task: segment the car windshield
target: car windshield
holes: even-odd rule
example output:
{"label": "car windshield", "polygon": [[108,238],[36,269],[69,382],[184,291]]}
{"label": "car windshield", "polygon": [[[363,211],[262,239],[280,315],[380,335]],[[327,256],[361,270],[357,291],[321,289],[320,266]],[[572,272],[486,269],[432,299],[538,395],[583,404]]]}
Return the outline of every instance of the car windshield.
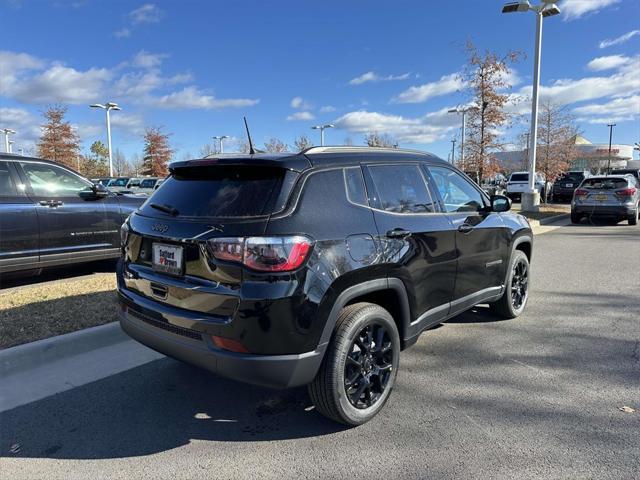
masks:
{"label": "car windshield", "polygon": [[588,189],[618,189],[627,187],[627,180],[623,178],[592,178],[585,180],[581,187]]}
{"label": "car windshield", "polygon": [[[248,217],[272,214],[285,173],[285,169],[269,167],[225,166],[200,166],[194,167],[180,168],[164,181],[162,187],[154,193],[153,204],[167,206],[177,211],[179,216],[194,217]],[[150,204],[145,204],[141,211],[150,215],[157,215],[157,209],[152,208]]]}
{"label": "car windshield", "polygon": [[128,182],[128,178],[119,178],[117,179],[111,180],[108,185],[109,186],[122,187],[126,186],[127,182]]}
{"label": "car windshield", "polygon": [[155,179],[146,179],[140,182],[140,187],[143,188],[153,188],[154,185],[156,181]]}
{"label": "car windshield", "polygon": [[528,181],[528,174],[526,173],[516,173],[512,174],[509,181],[514,182],[519,182]]}
{"label": "car windshield", "polygon": [[580,173],[567,173],[569,174],[565,174],[559,178],[559,181],[571,181],[576,182],[578,183],[584,179],[584,175]]}

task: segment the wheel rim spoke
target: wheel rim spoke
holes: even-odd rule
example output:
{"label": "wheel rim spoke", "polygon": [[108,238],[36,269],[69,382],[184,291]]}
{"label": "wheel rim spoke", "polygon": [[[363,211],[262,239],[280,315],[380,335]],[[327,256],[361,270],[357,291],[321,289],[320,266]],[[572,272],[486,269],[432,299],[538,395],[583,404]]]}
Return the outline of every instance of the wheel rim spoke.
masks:
{"label": "wheel rim spoke", "polygon": [[345,392],[349,401],[355,408],[362,409],[370,407],[383,397],[393,370],[393,345],[390,337],[384,326],[376,323],[365,326],[354,339],[346,357],[344,375],[344,384]]}

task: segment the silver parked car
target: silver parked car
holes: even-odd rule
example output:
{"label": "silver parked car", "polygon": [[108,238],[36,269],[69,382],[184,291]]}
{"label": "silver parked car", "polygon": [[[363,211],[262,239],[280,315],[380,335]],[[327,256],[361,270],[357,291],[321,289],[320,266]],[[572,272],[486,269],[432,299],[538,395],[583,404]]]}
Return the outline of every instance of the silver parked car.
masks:
{"label": "silver parked car", "polygon": [[640,187],[637,180],[631,175],[611,175],[607,176],[596,176],[585,179],[575,191],[571,205],[571,223],[579,223],[583,217],[599,216],[616,218],[616,221],[627,220],[630,225],[637,225],[639,212]]}

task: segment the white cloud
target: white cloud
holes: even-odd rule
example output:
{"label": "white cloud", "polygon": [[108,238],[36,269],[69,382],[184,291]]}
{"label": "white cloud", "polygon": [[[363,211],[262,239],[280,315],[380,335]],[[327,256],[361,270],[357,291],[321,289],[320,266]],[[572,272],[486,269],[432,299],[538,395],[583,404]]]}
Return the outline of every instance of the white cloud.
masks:
{"label": "white cloud", "polygon": [[155,23],[159,22],[162,16],[163,12],[156,5],[151,3],[147,3],[129,13],[129,17],[132,24],[149,23]]}
{"label": "white cloud", "polygon": [[599,43],[599,48],[601,49],[625,43],[637,35],[640,35],[640,30],[633,30],[626,33],[616,38],[612,39],[608,39],[604,40]]}
{"label": "white cloud", "polygon": [[458,91],[465,85],[459,74],[454,73],[452,74],[443,76],[437,81],[428,83],[418,86],[413,86],[402,92],[396,97],[392,101],[396,103],[421,103],[425,102],[431,98],[444,95]]}
{"label": "white cloud", "polygon": [[372,132],[386,133],[396,138],[400,141],[411,143],[431,143],[446,137],[447,133],[459,127],[460,119],[456,116],[448,113],[449,107],[433,112],[431,112],[421,117],[411,118],[395,115],[376,112],[362,111],[350,112],[340,117],[334,122],[336,127],[344,129],[352,133],[365,134]]}
{"label": "white cloud", "polygon": [[351,85],[360,85],[369,82],[393,81],[404,80],[410,77],[410,73],[407,73],[399,75],[395,75],[381,76],[375,72],[370,71],[361,75],[350,80],[349,83]]}
{"label": "white cloud", "polygon": [[287,121],[309,121],[315,119],[315,117],[311,112],[307,111],[298,111],[286,117]]}
{"label": "white cloud", "polygon": [[2,121],[2,126],[14,129],[17,133],[11,137],[15,142],[14,151],[18,151],[18,147],[26,150],[34,148],[35,143],[39,137],[41,132],[40,125],[40,120],[27,110],[20,108],[0,107],[0,118]]}
{"label": "white cloud", "polygon": [[320,113],[328,113],[336,111],[336,109],[335,107],[330,105],[325,105],[327,106],[322,106],[320,109]]}
{"label": "white cloud", "polygon": [[2,76],[6,76],[19,71],[28,70],[39,69],[44,66],[45,62],[31,55],[24,53],[17,53],[9,51],[0,51],[0,72],[2,72]]}
{"label": "white cloud", "polygon": [[114,31],[113,35],[117,38],[126,38],[130,37],[132,31],[128,28],[124,27],[120,29],[115,31]]}
{"label": "white cloud", "polygon": [[94,68],[85,71],[81,71],[59,64],[53,64],[51,67],[31,77],[23,76],[16,76],[15,73],[3,76],[0,88],[0,95],[13,98],[22,102],[38,104],[56,102],[75,104],[80,104],[99,100],[104,91],[105,84],[112,76],[108,69]]}
{"label": "white cloud", "polygon": [[167,54],[155,54],[142,50],[136,54],[133,59],[133,65],[137,67],[146,68],[151,68],[158,67],[162,62],[165,58],[169,58]]}
{"label": "white cloud", "polygon": [[149,98],[145,101],[153,106],[160,108],[175,109],[218,109],[230,107],[244,107],[256,105],[260,99],[234,98],[221,99],[204,93],[194,86],[188,86],[179,91],[155,98]]}
{"label": "white cloud", "polygon": [[110,119],[112,127],[134,135],[143,135],[145,128],[144,118],[138,114],[130,114],[123,112],[117,112],[111,115]]}
{"label": "white cloud", "polygon": [[313,108],[313,106],[307,101],[301,97],[300,96],[296,96],[291,99],[290,105],[292,108],[306,110]]}
{"label": "white cloud", "polygon": [[600,57],[595,58],[588,63],[587,68],[593,71],[600,71],[614,69],[618,68],[631,62],[633,60],[628,57],[621,55],[613,55]]}
{"label": "white cloud", "polygon": [[[540,97],[544,100],[548,99],[554,103],[564,105],[578,102],[594,100],[601,98],[628,96],[640,92],[640,75],[638,75],[638,64],[640,57],[634,57],[629,63],[622,66],[610,76],[599,76],[576,79],[561,79],[554,82],[549,86],[541,85],[540,90]],[[520,96],[530,96],[532,87],[530,85],[520,89]]]}
{"label": "white cloud", "polygon": [[572,20],[580,18],[589,13],[596,12],[606,7],[619,3],[622,0],[565,0],[560,6],[565,20]]}
{"label": "white cloud", "polygon": [[574,113],[579,116],[578,120],[589,123],[607,123],[627,121],[632,121],[640,117],[640,95],[631,95],[633,96],[615,98],[606,103],[600,104],[590,104],[572,109]]}

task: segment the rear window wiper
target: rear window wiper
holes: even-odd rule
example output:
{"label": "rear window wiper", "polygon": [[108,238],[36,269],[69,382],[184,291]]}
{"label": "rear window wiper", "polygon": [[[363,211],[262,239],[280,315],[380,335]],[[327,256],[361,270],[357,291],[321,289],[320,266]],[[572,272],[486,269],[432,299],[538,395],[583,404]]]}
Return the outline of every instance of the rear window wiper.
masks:
{"label": "rear window wiper", "polygon": [[169,214],[173,216],[177,216],[179,214],[178,210],[173,207],[167,205],[152,203],[149,205],[153,208]]}

